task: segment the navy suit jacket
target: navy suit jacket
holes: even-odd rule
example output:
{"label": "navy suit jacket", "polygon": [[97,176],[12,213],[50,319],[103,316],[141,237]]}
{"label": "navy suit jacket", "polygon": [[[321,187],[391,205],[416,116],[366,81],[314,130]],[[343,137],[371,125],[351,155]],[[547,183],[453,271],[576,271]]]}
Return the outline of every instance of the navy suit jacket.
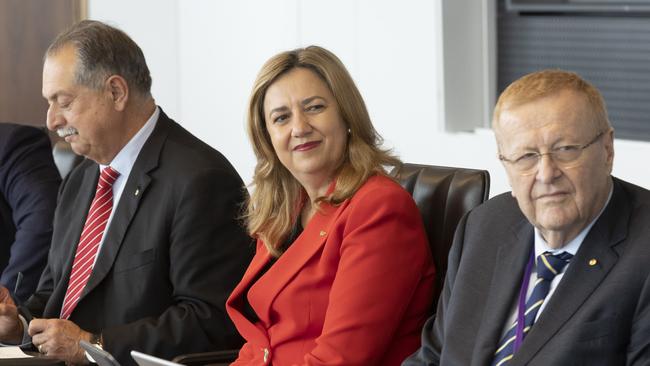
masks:
{"label": "navy suit jacket", "polygon": [[[91,275],[69,319],[86,331],[102,334],[105,348],[124,366],[135,365],[129,353],[132,349],[169,359],[181,354],[239,347],[243,341],[228,318],[225,309],[226,299],[243,274],[254,252],[252,241],[238,220],[246,193],[245,186],[233,167],[221,154],[198,139],[169,118],[161,111],[157,124],[139,153],[117,205]],[[77,245],[97,184],[99,169],[95,162],[87,159],[66,176],[61,188],[55,216],[53,238],[47,265],[36,292],[25,304],[36,317],[59,318]]]}
{"label": "navy suit jacket", "polygon": [[[605,366],[650,364],[650,191],[614,178],[613,194],[609,203],[584,240],[553,295],[508,365],[553,366],[574,365]],[[533,245],[533,228],[520,211],[515,200],[508,193],[493,198],[469,213],[459,224],[449,258],[448,271],[436,316],[428,321],[424,328],[421,349],[404,362],[403,366],[428,365],[490,365],[501,334],[519,291],[525,265]]]}
{"label": "navy suit jacket", "polygon": [[52,224],[58,188],[61,180],[53,160],[50,140],[45,132],[35,127],[6,123],[0,123],[0,272],[1,270],[0,283],[13,292],[18,272],[24,273],[23,281],[15,294],[23,302],[34,292],[46,262],[52,234]]}

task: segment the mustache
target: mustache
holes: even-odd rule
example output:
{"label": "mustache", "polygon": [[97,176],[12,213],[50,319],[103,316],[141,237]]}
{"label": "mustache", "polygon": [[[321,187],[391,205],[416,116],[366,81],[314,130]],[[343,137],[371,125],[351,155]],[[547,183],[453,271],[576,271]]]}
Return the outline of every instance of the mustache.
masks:
{"label": "mustache", "polygon": [[64,128],[60,128],[56,130],[56,132],[58,136],[63,138],[70,135],[77,134],[78,134],[78,132],[75,128],[71,127],[68,127]]}

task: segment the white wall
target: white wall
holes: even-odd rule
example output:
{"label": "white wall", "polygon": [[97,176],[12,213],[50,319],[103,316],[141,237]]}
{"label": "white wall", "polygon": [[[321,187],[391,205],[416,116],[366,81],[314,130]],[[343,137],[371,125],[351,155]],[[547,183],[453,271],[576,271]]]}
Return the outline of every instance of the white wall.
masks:
{"label": "white wall", "polygon": [[179,116],[179,107],[180,97],[178,87],[181,67],[178,62],[178,18],[176,14],[177,0],[140,0],[136,1],[124,0],[88,0],[88,14],[89,18],[106,22],[127,32],[143,50],[153,79],[153,93],[158,103],[170,115]]}
{"label": "white wall", "polygon": [[[89,0],[89,17],[114,24],[129,33],[143,49],[152,72],[154,96],[167,113],[191,131],[226,155],[246,181],[250,181],[254,161],[244,129],[247,98],[255,76],[264,61],[275,53],[300,46],[318,44],[335,52],[347,66],[364,96],[376,127],[390,146],[407,162],[482,168],[489,170],[492,178],[491,196],[509,190],[505,175],[497,159],[492,132],[486,128],[470,133],[444,133],[443,104],[442,6],[438,0],[332,0],[325,2],[298,0]],[[633,162],[650,158],[650,143],[617,140],[614,174],[650,189],[650,169],[641,169]]]}

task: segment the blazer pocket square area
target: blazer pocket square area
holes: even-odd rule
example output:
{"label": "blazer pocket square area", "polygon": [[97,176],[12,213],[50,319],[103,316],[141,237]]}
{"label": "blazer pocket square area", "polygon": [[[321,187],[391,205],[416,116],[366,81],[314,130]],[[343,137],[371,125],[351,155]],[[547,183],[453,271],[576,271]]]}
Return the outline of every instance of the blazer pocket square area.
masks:
{"label": "blazer pocket square area", "polygon": [[151,248],[144,251],[132,254],[127,254],[118,256],[114,266],[114,272],[118,273],[142,267],[153,262],[155,258],[155,248]]}

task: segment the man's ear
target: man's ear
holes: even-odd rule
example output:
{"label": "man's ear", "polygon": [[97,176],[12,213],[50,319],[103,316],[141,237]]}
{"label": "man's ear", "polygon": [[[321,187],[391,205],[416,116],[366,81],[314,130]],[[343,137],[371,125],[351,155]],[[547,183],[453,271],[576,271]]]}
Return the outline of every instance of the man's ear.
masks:
{"label": "man's ear", "polygon": [[609,170],[610,174],[612,171],[614,156],[614,131],[611,127],[603,138],[604,138],[604,146],[607,154],[606,161],[608,165]]}
{"label": "man's ear", "polygon": [[123,111],[125,109],[129,96],[129,90],[128,85],[125,79],[118,75],[112,75],[106,80],[106,85],[110,94],[111,100],[114,106],[115,110],[119,111]]}
{"label": "man's ear", "polygon": [[512,181],[513,183],[513,177],[511,177],[511,173],[512,174],[505,166],[505,162],[501,162],[505,169],[507,178],[508,184],[511,189],[511,195],[513,198],[517,198],[513,186]]}

